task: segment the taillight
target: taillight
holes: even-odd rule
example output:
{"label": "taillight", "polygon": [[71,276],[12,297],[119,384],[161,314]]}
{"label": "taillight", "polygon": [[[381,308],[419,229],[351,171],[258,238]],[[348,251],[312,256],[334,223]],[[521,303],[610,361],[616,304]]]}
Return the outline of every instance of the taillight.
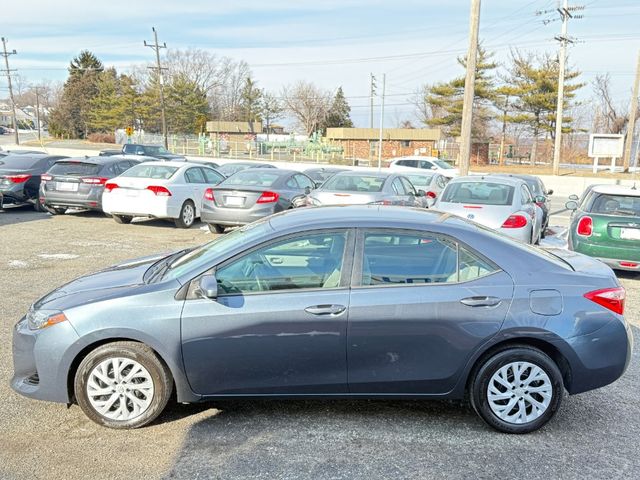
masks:
{"label": "taillight", "polygon": [[432,199],[436,199],[436,193],[432,191],[428,191],[426,194],[427,197]]}
{"label": "taillight", "polygon": [[279,194],[276,192],[266,191],[261,194],[256,203],[260,204],[277,202],[279,199]]}
{"label": "taillight", "polygon": [[597,290],[584,294],[584,297],[618,314],[622,315],[624,312],[624,308],[626,293],[624,287],[616,287],[614,288],[609,288]]}
{"label": "taillight", "polygon": [[171,193],[166,187],[162,186],[148,186],[147,189],[148,190],[152,191],[156,196],[169,196],[173,195]]}
{"label": "taillight", "polygon": [[214,202],[214,196],[213,189],[211,188],[207,188],[205,191],[204,195],[204,199],[210,201]]}
{"label": "taillight", "polygon": [[8,179],[10,182],[15,183],[23,183],[30,179],[32,175],[26,174],[22,174],[18,175],[9,175],[4,178]]}
{"label": "taillight", "polygon": [[577,228],[577,235],[588,237],[592,235],[593,231],[593,222],[591,217],[585,216],[580,219]]}
{"label": "taillight", "polygon": [[106,192],[110,192],[115,189],[120,187],[116,183],[110,182],[109,182],[105,184],[105,190]]}
{"label": "taillight", "polygon": [[503,224],[501,228],[524,228],[527,224],[527,219],[524,215],[514,214],[507,218]]}
{"label": "taillight", "polygon": [[86,177],[88,178],[83,178],[80,180],[84,183],[98,185],[103,185],[107,182],[108,178],[98,177]]}
{"label": "taillight", "polygon": [[50,181],[54,178],[50,175],[48,174],[44,174],[42,175],[41,176],[41,180],[47,182],[45,181]]}

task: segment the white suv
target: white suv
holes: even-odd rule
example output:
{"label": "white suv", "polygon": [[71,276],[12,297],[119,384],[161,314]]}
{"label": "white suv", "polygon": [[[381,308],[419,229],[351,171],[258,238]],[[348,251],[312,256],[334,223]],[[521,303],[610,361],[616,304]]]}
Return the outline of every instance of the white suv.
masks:
{"label": "white suv", "polygon": [[393,159],[390,163],[389,168],[393,170],[408,171],[415,171],[417,169],[427,170],[436,172],[451,178],[458,175],[458,170],[446,162],[435,157],[419,156],[409,156]]}

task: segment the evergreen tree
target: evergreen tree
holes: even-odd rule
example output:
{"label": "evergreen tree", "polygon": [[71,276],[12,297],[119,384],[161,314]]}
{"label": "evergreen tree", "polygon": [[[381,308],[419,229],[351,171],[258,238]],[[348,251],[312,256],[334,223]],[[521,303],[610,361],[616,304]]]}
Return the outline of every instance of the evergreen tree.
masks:
{"label": "evergreen tree", "polygon": [[186,134],[192,134],[202,132],[206,123],[209,112],[209,105],[207,99],[206,94],[196,83],[182,75],[180,75],[172,79],[171,83],[166,91],[166,109],[168,130],[175,133]]}
{"label": "evergreen tree", "polygon": [[338,127],[349,128],[353,128],[353,123],[350,117],[350,107],[343,93],[342,87],[339,87],[336,93],[323,125],[323,131],[326,131],[326,128]]}
{"label": "evergreen tree", "polygon": [[249,76],[247,76],[242,89],[240,97],[240,106],[241,116],[240,120],[249,122],[254,121],[261,121],[260,112],[260,103],[262,95],[262,91],[256,86],[256,82]]}
{"label": "evergreen tree", "polygon": [[265,128],[268,139],[270,132],[271,122],[281,117],[284,111],[283,105],[277,97],[267,92],[263,92],[259,108],[260,116],[265,122]]}

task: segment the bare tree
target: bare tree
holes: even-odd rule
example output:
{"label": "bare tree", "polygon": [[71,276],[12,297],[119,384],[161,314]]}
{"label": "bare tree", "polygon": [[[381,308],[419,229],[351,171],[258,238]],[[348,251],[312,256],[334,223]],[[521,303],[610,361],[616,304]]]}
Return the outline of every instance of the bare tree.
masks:
{"label": "bare tree", "polygon": [[331,92],[323,90],[316,86],[312,83],[303,81],[299,81],[291,86],[284,87],[282,95],[285,107],[296,119],[299,128],[309,135],[318,129],[326,118],[332,103],[332,97]]}
{"label": "bare tree", "polygon": [[611,95],[610,88],[610,76],[608,73],[603,75],[597,75],[593,82],[594,95],[597,102],[596,112],[594,116],[592,128],[594,132],[619,134],[624,131],[628,122],[628,115],[622,106],[616,105]]}

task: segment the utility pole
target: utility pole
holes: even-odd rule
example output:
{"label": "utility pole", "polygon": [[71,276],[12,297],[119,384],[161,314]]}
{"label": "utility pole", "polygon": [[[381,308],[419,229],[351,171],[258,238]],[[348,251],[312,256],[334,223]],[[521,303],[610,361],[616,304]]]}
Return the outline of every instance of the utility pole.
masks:
{"label": "utility pole", "polygon": [[40,111],[40,106],[39,97],[40,93],[38,87],[35,87],[36,103],[36,116],[38,135],[38,141],[41,142],[41,130]]}
{"label": "utility pole", "polygon": [[556,117],[554,150],[553,163],[553,175],[559,175],[561,150],[562,144],[562,134],[564,103],[564,85],[565,77],[566,49],[568,43],[574,43],[574,40],[567,36],[567,28],[568,20],[572,18],[583,18],[580,16],[573,16],[571,12],[577,10],[582,10],[585,6],[577,6],[569,7],[568,0],[563,0],[563,6],[558,9],[562,22],[561,35],[554,38],[560,42],[559,63],[558,91]]}
{"label": "utility pole", "polygon": [[382,164],[383,136],[384,118],[385,96],[386,74],[383,74],[382,85],[381,113],[380,116],[379,140],[378,159],[378,171],[380,171]]}
{"label": "utility pole", "polygon": [[161,116],[164,147],[168,150],[168,138],[166,120],[164,89],[163,68],[160,61],[160,49],[167,48],[166,43],[159,45],[157,32],[154,26],[152,30],[154,34],[154,44],[149,44],[144,40],[144,45],[153,49],[156,55],[156,67],[148,67],[157,71],[159,81],[160,89]]}
{"label": "utility pole", "polygon": [[638,96],[640,93],[640,50],[638,56],[635,79],[634,83],[632,96],[630,106],[630,110],[627,131],[625,142],[625,147],[623,157],[623,172],[629,172],[631,154],[635,129],[635,122],[638,106]]}
{"label": "utility pole", "polygon": [[374,96],[376,92],[376,82],[375,84],[376,79],[372,72],[370,75],[370,128],[374,129]]}
{"label": "utility pole", "polygon": [[477,58],[479,26],[481,0],[471,0],[469,46],[466,61],[466,73],[464,90],[461,132],[460,162],[459,169],[460,175],[467,175],[469,171],[471,152],[471,136],[473,112],[473,107],[475,91],[475,78]]}
{"label": "utility pole", "polygon": [[15,49],[8,53],[6,46],[7,40],[3,36],[1,39],[3,46],[3,50],[2,55],[5,61],[5,69],[3,70],[7,78],[10,99],[12,110],[12,121],[15,139],[15,144],[19,146],[18,121],[17,123],[16,107],[14,98],[13,94],[12,85],[11,72],[16,70],[10,70],[8,59],[9,55],[13,55],[17,54]]}

